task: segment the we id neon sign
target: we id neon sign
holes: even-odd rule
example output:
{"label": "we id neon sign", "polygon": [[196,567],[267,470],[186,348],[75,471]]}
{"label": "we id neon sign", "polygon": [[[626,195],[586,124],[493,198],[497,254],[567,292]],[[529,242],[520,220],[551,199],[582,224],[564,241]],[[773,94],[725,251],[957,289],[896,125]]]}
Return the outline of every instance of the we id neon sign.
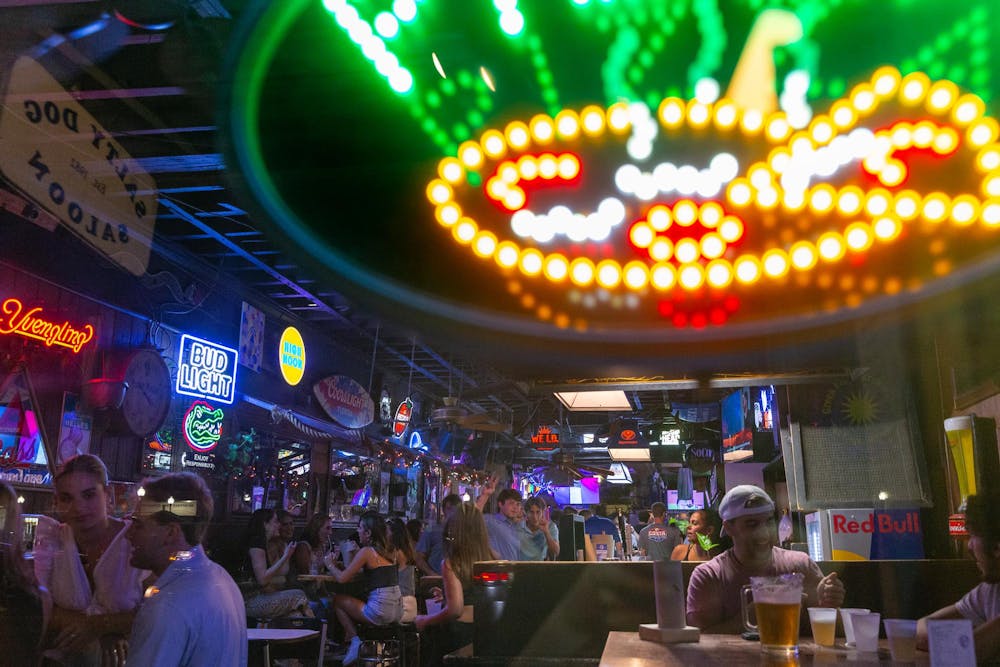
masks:
{"label": "we id neon sign", "polygon": [[235,384],[238,355],[237,350],[185,334],[181,338],[178,360],[178,370],[175,391],[179,394],[214,400],[220,403],[232,404],[235,397]]}
{"label": "we id neon sign", "polygon": [[41,341],[50,347],[54,345],[69,348],[75,353],[79,353],[83,346],[94,337],[95,331],[92,325],[75,326],[66,321],[59,323],[46,319],[42,314],[42,306],[27,308],[21,300],[12,297],[5,300],[0,307],[0,334],[13,334]]}

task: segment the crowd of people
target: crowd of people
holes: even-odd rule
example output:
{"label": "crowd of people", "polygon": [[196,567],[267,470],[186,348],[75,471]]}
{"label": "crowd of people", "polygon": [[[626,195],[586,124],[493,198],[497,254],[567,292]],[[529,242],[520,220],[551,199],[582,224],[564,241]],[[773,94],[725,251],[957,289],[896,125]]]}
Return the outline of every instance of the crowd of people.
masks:
{"label": "crowd of people", "polygon": [[[145,482],[133,513],[125,519],[108,515],[108,472],[99,458],[85,453],[67,461],[55,476],[54,517],[39,516],[32,561],[24,558],[20,507],[13,489],[0,481],[0,645],[5,665],[54,665],[247,665],[247,624],[284,617],[327,617],[345,649],[341,664],[350,665],[358,658],[359,627],[411,623],[422,636],[421,665],[441,664],[444,655],[472,641],[475,603],[474,563],[491,560],[547,560],[559,554],[558,530],[550,507],[539,498],[524,500],[509,487],[496,494],[497,512],[484,515],[482,509],[496,491],[496,479],[488,480],[475,504],[450,494],[441,501],[441,521],[422,531],[401,519],[367,511],[359,519],[355,538],[334,545],[330,518],[319,513],[309,519],[299,540],[294,539],[293,517],[279,510],[258,509],[249,520],[243,570],[232,574],[210,558],[202,543],[214,513],[213,498],[201,477],[192,473],[167,474]],[[835,572],[825,576],[807,554],[776,545],[775,503],[762,488],[742,484],[725,493],[717,510],[696,509],[679,528],[658,502],[638,517],[635,548],[645,559],[701,561],[692,571],[687,589],[687,623],[712,634],[742,631],[740,592],[753,576],[802,573],[804,606],[841,607],[847,588]],[[1000,657],[1000,494],[982,494],[968,498],[969,547],[984,581],[957,602],[920,620],[918,640],[926,647],[926,620],[966,617],[974,623],[977,655],[988,660]],[[587,534],[631,537],[597,508],[584,518]],[[418,577],[425,573],[441,578],[427,591],[426,607],[418,602]],[[302,574],[324,574],[338,585],[334,594],[326,583],[299,580]]]}

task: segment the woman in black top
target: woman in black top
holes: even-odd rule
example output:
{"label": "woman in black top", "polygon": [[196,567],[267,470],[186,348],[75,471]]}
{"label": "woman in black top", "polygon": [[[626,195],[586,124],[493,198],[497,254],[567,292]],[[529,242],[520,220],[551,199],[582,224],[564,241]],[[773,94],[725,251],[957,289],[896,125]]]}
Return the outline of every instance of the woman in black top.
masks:
{"label": "woman in black top", "polygon": [[369,592],[367,602],[341,593],[334,597],[335,614],[345,630],[345,639],[351,642],[343,661],[344,665],[352,664],[357,658],[357,652],[360,644],[356,627],[357,622],[380,626],[398,622],[401,616],[401,593],[398,584],[398,567],[396,550],[388,538],[385,522],[377,512],[366,512],[359,518],[358,531],[361,548],[346,568],[341,569],[332,562],[327,565],[339,584],[349,582],[358,574],[363,574],[366,586]]}

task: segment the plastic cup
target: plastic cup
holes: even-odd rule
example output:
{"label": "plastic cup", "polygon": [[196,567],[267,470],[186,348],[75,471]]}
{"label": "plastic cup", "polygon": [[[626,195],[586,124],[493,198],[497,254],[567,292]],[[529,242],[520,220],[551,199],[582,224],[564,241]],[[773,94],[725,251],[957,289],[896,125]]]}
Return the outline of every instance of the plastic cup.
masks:
{"label": "plastic cup", "polygon": [[911,662],[915,660],[916,654],[916,637],[917,621],[905,619],[885,619],[883,623],[888,641],[892,660],[898,662]]}
{"label": "plastic cup", "polygon": [[808,610],[814,643],[820,646],[833,646],[835,641],[837,614],[836,608],[809,607]]}
{"label": "plastic cup", "polygon": [[880,614],[877,612],[865,613],[856,613],[851,614],[851,621],[853,628],[855,640],[855,645],[858,651],[865,652],[877,652],[878,648],[878,644],[880,620]]}
{"label": "plastic cup", "polygon": [[841,619],[844,627],[846,641],[847,645],[853,646],[855,642],[855,637],[851,621],[851,613],[867,613],[871,610],[860,608],[840,608]]}

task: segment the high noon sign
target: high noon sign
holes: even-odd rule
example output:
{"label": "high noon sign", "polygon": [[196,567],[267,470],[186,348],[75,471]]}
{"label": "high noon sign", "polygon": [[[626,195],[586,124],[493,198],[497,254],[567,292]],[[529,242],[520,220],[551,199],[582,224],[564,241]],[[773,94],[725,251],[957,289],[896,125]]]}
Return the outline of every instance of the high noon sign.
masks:
{"label": "high noon sign", "polygon": [[306,353],[304,343],[300,333],[295,327],[287,327],[282,334],[279,343],[279,366],[282,376],[288,384],[293,386],[298,384],[304,375],[306,359]]}
{"label": "high noon sign", "polygon": [[78,237],[135,275],[142,276],[147,268],[157,212],[156,183],[68,91],[64,90],[45,68],[30,57],[22,56],[13,65],[0,119],[0,172],[39,204],[51,212]]}

